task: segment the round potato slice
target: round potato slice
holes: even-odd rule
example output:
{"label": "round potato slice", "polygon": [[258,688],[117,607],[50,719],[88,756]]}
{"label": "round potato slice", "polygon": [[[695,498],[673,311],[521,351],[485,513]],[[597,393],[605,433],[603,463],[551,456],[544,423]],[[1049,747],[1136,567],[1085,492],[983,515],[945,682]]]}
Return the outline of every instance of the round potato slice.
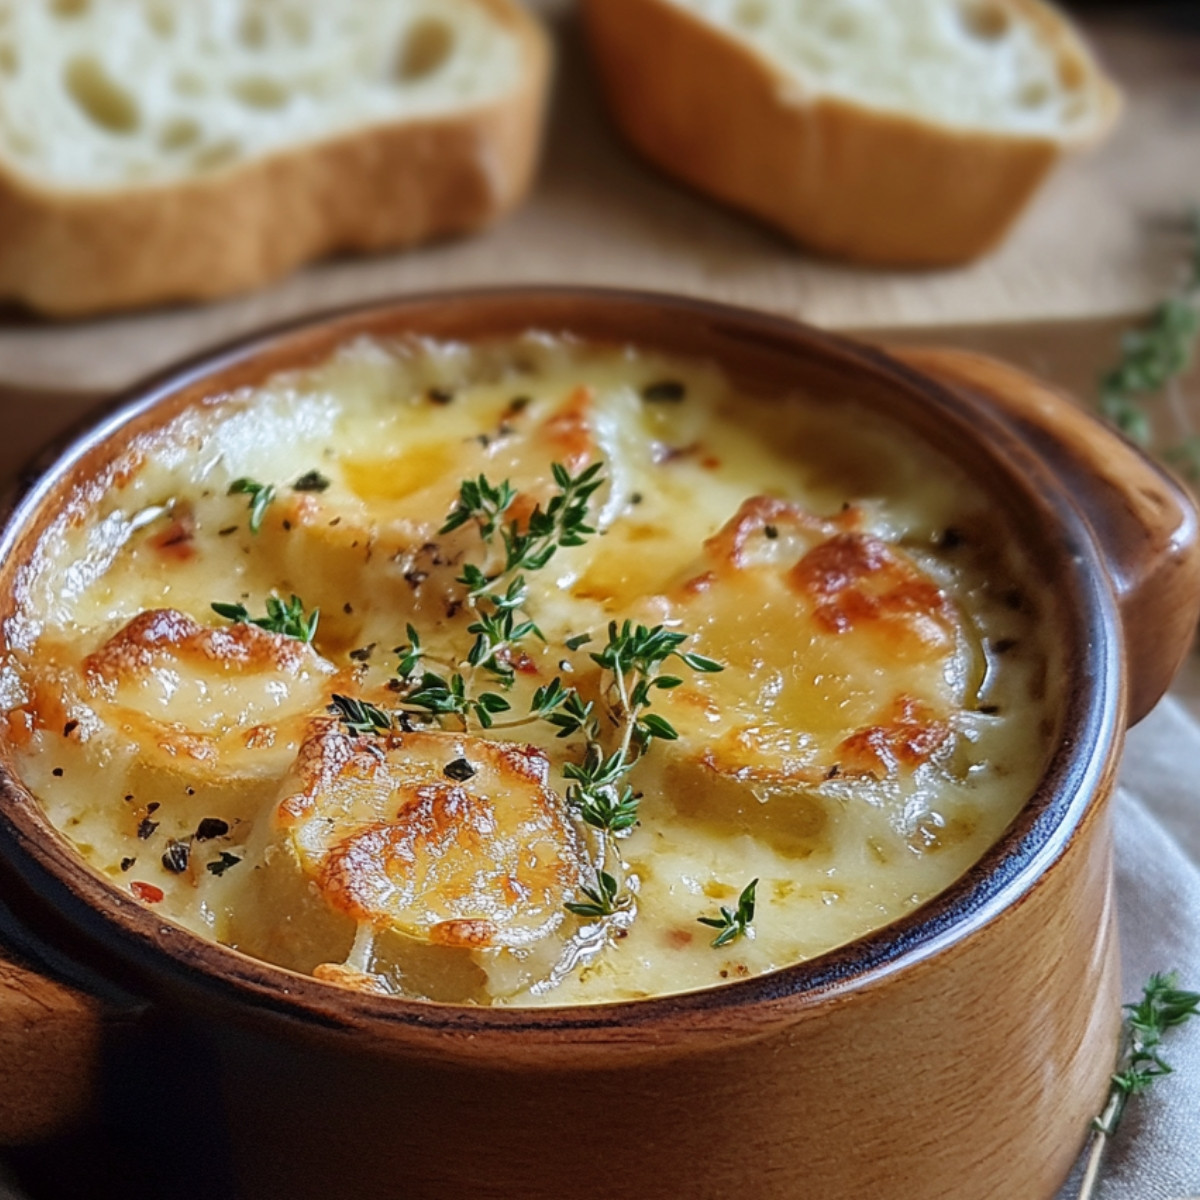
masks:
{"label": "round potato slice", "polygon": [[320,719],[302,748],[286,793],[276,810],[276,823],[287,833],[301,866],[331,907],[378,929],[391,929],[428,943],[474,949],[526,947],[552,933],[565,919],[563,904],[581,884],[585,855],[562,798],[547,786],[550,761],[534,747],[437,732],[398,733],[381,738],[349,734],[337,721]]}

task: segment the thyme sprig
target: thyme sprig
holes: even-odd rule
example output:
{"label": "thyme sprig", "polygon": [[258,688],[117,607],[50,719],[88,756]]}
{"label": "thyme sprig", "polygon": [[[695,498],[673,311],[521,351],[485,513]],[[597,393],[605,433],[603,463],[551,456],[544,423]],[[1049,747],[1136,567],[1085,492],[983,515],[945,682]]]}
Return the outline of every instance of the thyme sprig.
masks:
{"label": "thyme sprig", "polygon": [[249,529],[252,534],[257,535],[260,531],[269,507],[276,497],[275,485],[262,483],[247,477],[241,477],[231,482],[227,494],[232,495],[243,494],[249,496]]}
{"label": "thyme sprig", "polygon": [[[1191,215],[1193,239],[1189,275],[1180,291],[1160,302],[1144,326],[1125,333],[1121,343],[1121,360],[1101,376],[1099,406],[1102,412],[1130,438],[1142,445],[1149,444],[1151,437],[1150,419],[1145,404],[1147,397],[1162,390],[1170,381],[1188,370],[1193,359],[1195,344],[1200,333],[1200,210],[1199,206]],[[1167,457],[1196,473],[1200,468],[1200,440],[1190,439],[1167,452]]]}
{"label": "thyme sprig", "polygon": [[349,732],[361,735],[384,734],[390,733],[395,727],[395,720],[392,714],[368,701],[358,698],[335,693],[331,697],[329,708],[331,714],[337,716]]}
{"label": "thyme sprig", "polygon": [[483,541],[491,546],[499,532],[504,554],[503,568],[492,576],[486,575],[478,566],[468,565],[459,581],[468,588],[470,597],[475,599],[498,587],[505,588],[518,571],[537,571],[546,566],[558,549],[582,545],[596,530],[588,524],[590,498],[604,483],[603,462],[595,462],[575,477],[560,463],[551,464],[552,475],[559,490],[549,500],[545,508],[537,504],[523,531],[518,522],[503,520],[518,494],[508,480],[494,486],[483,476],[462,482],[458,501],[439,532],[444,535],[472,521],[476,523]]}
{"label": "thyme sprig", "polygon": [[698,923],[720,931],[710,944],[715,948],[721,948],[742,937],[752,936],[751,926],[755,915],[756,889],[759,881],[756,877],[740,893],[736,909],[721,906],[719,917],[697,917]]}
{"label": "thyme sprig", "polygon": [[309,615],[305,614],[303,601],[294,594],[286,602],[273,595],[266,598],[266,617],[252,617],[244,605],[215,602],[210,606],[217,614],[235,623],[250,624],[269,632],[291,637],[306,643],[312,643],[319,625],[320,609],[316,607]]}
{"label": "thyme sprig", "polygon": [[622,892],[615,877],[601,869],[597,874],[595,889],[584,886],[580,889],[586,900],[565,903],[564,907],[573,914],[584,917],[606,918],[629,906],[631,899],[628,894]]}
{"label": "thyme sprig", "polygon": [[662,666],[674,657],[700,673],[720,672],[724,667],[705,656],[680,650],[690,635],[659,626],[649,627],[627,621],[608,625],[608,641],[600,651],[589,656],[603,670],[603,693],[610,717],[621,731],[617,749],[607,752],[602,742],[602,729],[593,703],[585,702],[574,689],[564,687],[558,678],[535,694],[532,710],[559,730],[559,738],[581,734],[587,739],[582,762],[564,764],[563,773],[572,782],[567,791],[567,801],[584,823],[608,835],[626,834],[637,822],[639,797],[625,780],[654,740],[677,740],[678,732],[663,716],[648,711],[654,690],[672,690],[684,682],[679,676],[660,674]]}
{"label": "thyme sprig", "polygon": [[1093,1122],[1093,1137],[1085,1172],[1077,1200],[1092,1200],[1099,1177],[1099,1170],[1103,1155],[1125,1112],[1130,1099],[1150,1089],[1157,1080],[1172,1073],[1172,1068],[1162,1055],[1165,1032],[1200,1014],[1200,993],[1179,989],[1176,973],[1156,974],[1152,975],[1144,987],[1141,1001],[1124,1006],[1127,1013],[1122,1051],[1117,1071],[1112,1075],[1108,1100],[1102,1112]]}
{"label": "thyme sprig", "polygon": [[557,462],[551,469],[558,490],[543,507],[537,504],[523,531],[518,522],[504,520],[518,493],[508,480],[495,485],[483,475],[461,482],[458,501],[439,532],[444,535],[474,521],[485,544],[493,545],[498,535],[503,548],[503,566],[491,575],[478,565],[467,563],[457,581],[467,589],[467,601],[476,616],[466,631],[475,637],[462,666],[443,674],[425,669],[414,682],[417,666],[426,658],[416,629],[408,627],[409,644],[399,648],[398,675],[408,686],[403,703],[437,717],[455,717],[466,730],[473,719],[483,729],[493,728],[495,715],[510,711],[512,706],[499,691],[474,692],[474,679],[480,673],[507,692],[515,681],[514,653],[528,637],[546,638],[525,612],[529,591],[525,573],[543,569],[560,548],[582,545],[596,530],[588,524],[590,499],[604,483],[603,463],[592,464],[575,477]]}

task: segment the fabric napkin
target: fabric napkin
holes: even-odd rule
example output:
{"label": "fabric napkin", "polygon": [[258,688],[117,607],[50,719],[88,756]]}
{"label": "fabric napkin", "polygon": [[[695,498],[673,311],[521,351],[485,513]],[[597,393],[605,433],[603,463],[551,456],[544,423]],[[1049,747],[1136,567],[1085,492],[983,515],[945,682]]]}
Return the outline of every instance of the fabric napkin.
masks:
{"label": "fabric napkin", "polygon": [[[1182,987],[1200,991],[1200,657],[1193,654],[1174,690],[1129,737],[1116,806],[1118,899],[1125,999],[1134,1001],[1151,972],[1178,970]],[[1109,1151],[1097,1200],[1177,1200],[1182,1197],[1200,1197],[1200,1018],[1167,1034],[1166,1056],[1176,1071],[1131,1104]],[[1059,1200],[1073,1200],[1080,1176],[1078,1170]]]}

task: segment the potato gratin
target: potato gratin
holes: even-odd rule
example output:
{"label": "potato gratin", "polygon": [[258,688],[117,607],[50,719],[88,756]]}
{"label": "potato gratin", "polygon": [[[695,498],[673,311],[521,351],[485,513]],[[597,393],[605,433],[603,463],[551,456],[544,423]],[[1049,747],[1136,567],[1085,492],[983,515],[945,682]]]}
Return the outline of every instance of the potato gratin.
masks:
{"label": "potato gratin", "polygon": [[751,397],[706,364],[532,335],[503,345],[355,342],[322,365],[198,406],[132,445],[67,505],[22,576],[17,614],[6,623],[2,705],[21,773],[55,824],[95,869],[158,913],[202,935],[284,967],[366,991],[469,1004],[573,1004],[631,999],[718,984],[802,961],[887,924],[945,888],[997,840],[1037,784],[1054,734],[1053,648],[1040,639],[1034,574],[998,527],[983,495],[952,465],[867,410],[806,397]]}

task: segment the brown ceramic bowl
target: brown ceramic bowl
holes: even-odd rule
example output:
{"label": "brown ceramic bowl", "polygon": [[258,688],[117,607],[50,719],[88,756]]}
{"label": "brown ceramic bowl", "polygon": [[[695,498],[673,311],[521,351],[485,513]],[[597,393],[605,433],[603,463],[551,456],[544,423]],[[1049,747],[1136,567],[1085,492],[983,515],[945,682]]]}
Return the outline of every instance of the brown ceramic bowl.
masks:
{"label": "brown ceramic bowl", "polygon": [[[49,824],[6,760],[0,762],[0,882],[27,929],[148,1001],[150,1029],[135,1076],[142,1107],[125,1095],[133,1085],[96,1046],[113,1035],[86,999],[19,970],[0,971],[0,1098],[0,1140],[35,1139],[82,1104],[102,1127],[106,1114],[175,1105],[194,1137],[230,1156],[201,1176],[206,1196],[309,1197],[683,1198],[977,1200],[997,1194],[1048,1200],[1065,1177],[1103,1095],[1115,1053],[1119,1016],[1109,801],[1125,728],[1161,696],[1187,649],[1200,606],[1197,512],[1181,489],[1142,455],[1033,379],[987,359],[913,350],[895,358],[778,318],[685,300],[605,292],[533,290],[426,297],[381,304],[275,331],[190,363],[140,389],[55,459],[10,513],[0,549],[0,619],[11,612],[14,575],[73,482],[95,471],[137,434],[213,394],[321,359],[346,337],[411,332],[460,340],[540,329],[717,360],[735,379],[878,406],[969,468],[1044,574],[1053,602],[1044,613],[1065,649],[1063,736],[1034,796],[996,847],[947,891],[905,918],[840,950],[771,974],[692,994],[603,1006],[524,1011],[446,1006],[355,994],[251,959],[166,924],[89,869]],[[173,1184],[141,1194],[189,1195],[176,1162]],[[197,1095],[220,1092],[220,1108],[195,1114]],[[134,1143],[150,1159],[162,1149],[157,1135]]]}

